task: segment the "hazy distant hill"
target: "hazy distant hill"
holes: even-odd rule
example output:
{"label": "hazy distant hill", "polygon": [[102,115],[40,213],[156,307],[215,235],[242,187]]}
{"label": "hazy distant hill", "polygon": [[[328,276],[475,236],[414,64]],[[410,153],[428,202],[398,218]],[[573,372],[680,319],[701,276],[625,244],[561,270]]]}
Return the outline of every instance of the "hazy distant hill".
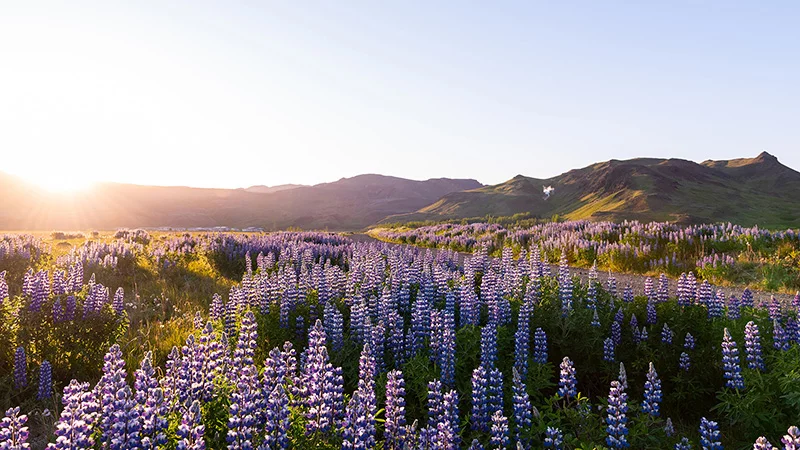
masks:
{"label": "hazy distant hill", "polygon": [[291,227],[343,230],[359,229],[374,223],[389,215],[415,211],[451,192],[482,187],[476,180],[435,179],[418,181],[378,175],[363,175],[334,182],[277,191],[268,194],[236,189],[203,189],[183,187],[163,187],[108,183],[98,185],[87,191],[68,195],[45,192],[14,177],[0,173],[0,229],[111,229],[119,227],[207,227],[214,226],[247,227],[252,226],[276,229]]}
{"label": "hazy distant hill", "polygon": [[[690,222],[731,221],[739,224],[772,227],[800,226],[800,173],[779,163],[775,157],[765,152],[752,159],[737,159],[726,161],[706,161],[700,164],[685,160],[644,158],[620,161],[613,160],[570,171],[555,177],[542,180],[519,175],[502,184],[449,194],[414,213],[390,217],[385,221],[436,220],[486,216],[506,216],[526,212],[538,217],[547,218],[555,214],[571,219],[614,220],[635,219],[646,221],[663,220]],[[554,192],[545,200],[543,186],[553,186]]]}
{"label": "hazy distant hill", "polygon": [[285,184],[281,185],[271,186],[260,185],[248,187],[242,190],[253,193],[273,193],[293,189],[301,187],[305,187],[305,185],[295,184]]}

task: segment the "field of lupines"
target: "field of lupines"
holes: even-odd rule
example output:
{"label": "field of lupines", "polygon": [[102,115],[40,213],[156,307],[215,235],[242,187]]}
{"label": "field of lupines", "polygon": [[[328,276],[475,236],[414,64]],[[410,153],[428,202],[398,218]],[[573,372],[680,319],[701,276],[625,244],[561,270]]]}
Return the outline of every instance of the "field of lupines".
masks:
{"label": "field of lupines", "polygon": [[699,277],[718,284],[744,284],[772,291],[795,292],[800,289],[800,230],[769,231],[756,227],[748,228],[730,224],[679,225],[673,223],[605,222],[573,221],[542,223],[531,226],[523,222],[505,226],[495,223],[480,223],[464,224],[448,223],[410,228],[380,228],[373,230],[373,236],[386,241],[467,252],[484,247],[490,254],[499,255],[503,248],[511,246],[517,253],[534,245],[540,248],[544,257],[552,261],[557,261],[563,249],[572,264],[589,267],[596,263],[600,268],[620,272],[666,274],[676,277],[682,273],[694,272]]}
{"label": "field of lupines", "polygon": [[[320,233],[181,235],[152,236],[140,231],[76,243],[69,249],[29,236],[0,236],[0,406],[8,412],[0,424],[0,448],[116,449],[375,448],[394,449],[509,448],[766,448],[800,449],[800,372],[800,296],[788,303],[753,301],[747,290],[729,299],[690,272],[680,276],[677,291],[671,292],[664,276],[647,281],[643,293],[617,287],[613,275],[602,286],[593,275],[586,284],[571,276],[567,258],[577,250],[567,237],[557,246],[538,240],[519,240],[525,251],[490,259],[486,248],[461,261],[457,253],[381,243],[355,243],[339,235]],[[561,262],[556,273],[543,263],[544,257]]]}

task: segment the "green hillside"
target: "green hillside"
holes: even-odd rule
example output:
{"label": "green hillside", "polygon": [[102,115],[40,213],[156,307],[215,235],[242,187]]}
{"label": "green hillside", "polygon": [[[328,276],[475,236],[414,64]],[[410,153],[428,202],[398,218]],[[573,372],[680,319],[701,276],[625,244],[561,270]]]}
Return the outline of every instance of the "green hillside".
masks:
{"label": "green hillside", "polygon": [[[428,220],[443,220],[487,216],[509,216],[520,213],[528,213],[536,217],[547,218],[556,214],[567,219],[665,221],[676,221],[689,223],[727,221],[742,224],[776,228],[800,226],[800,173],[779,163],[775,157],[767,153],[762,153],[755,158],[697,163],[678,159],[642,158],[622,161],[613,160],[570,171],[549,179],[535,179],[519,175],[504,183],[446,195],[434,203],[413,213],[388,217],[385,222]],[[543,193],[544,186],[552,186],[555,190],[547,199]]]}

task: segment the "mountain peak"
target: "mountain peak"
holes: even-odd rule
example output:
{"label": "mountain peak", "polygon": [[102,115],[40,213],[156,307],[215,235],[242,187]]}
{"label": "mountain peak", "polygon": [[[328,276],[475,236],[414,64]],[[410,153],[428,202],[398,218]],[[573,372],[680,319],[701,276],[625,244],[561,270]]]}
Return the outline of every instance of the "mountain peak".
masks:
{"label": "mountain peak", "polygon": [[778,162],[778,158],[773,155],[765,151],[762,151],[755,159],[754,157],[754,161],[763,162]]}

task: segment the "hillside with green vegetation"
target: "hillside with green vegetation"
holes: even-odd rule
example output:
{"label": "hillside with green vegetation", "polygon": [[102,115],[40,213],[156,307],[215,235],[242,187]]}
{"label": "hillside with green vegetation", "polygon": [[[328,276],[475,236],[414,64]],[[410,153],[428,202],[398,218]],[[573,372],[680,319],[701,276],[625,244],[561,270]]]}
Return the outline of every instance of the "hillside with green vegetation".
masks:
{"label": "hillside with green vegetation", "polygon": [[[583,219],[617,221],[628,220],[696,223],[728,221],[747,226],[757,225],[772,228],[797,227],[800,223],[800,173],[783,165],[773,156],[765,152],[754,158],[697,163],[678,159],[641,158],[621,161],[613,160],[570,171],[550,179],[537,179],[519,175],[501,184],[448,194],[432,204],[413,213],[389,217],[384,222],[435,221],[492,216],[498,217],[525,214],[540,218],[550,218],[555,215],[571,220]],[[542,192],[548,185],[555,190],[548,197]]]}

